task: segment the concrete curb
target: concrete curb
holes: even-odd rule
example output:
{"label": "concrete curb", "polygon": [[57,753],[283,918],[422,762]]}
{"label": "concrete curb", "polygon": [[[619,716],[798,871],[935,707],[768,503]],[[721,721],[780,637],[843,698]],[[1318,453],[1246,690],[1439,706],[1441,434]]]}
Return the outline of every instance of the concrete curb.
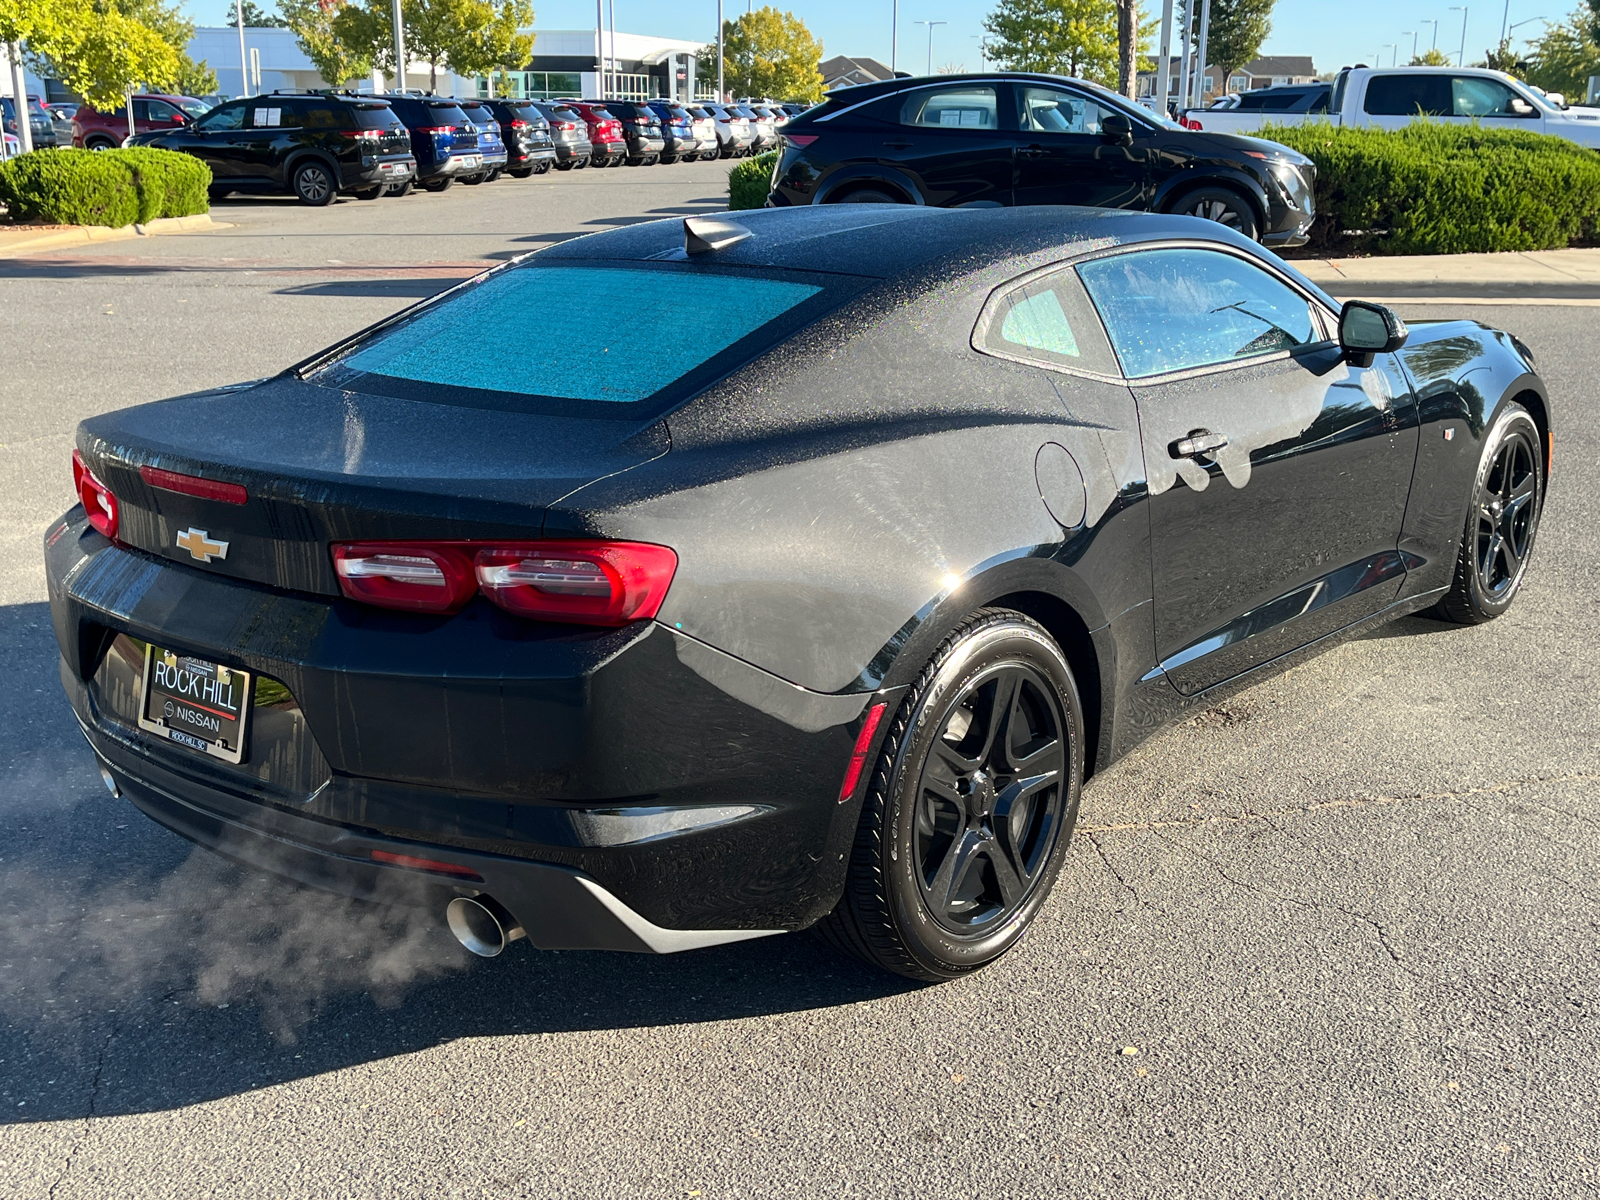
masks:
{"label": "concrete curb", "polygon": [[233,227],[227,223],[213,221],[208,213],[185,217],[158,219],[145,224],[136,224],[120,227],[80,226],[62,226],[7,229],[0,226],[0,258],[42,250],[163,234],[199,232]]}

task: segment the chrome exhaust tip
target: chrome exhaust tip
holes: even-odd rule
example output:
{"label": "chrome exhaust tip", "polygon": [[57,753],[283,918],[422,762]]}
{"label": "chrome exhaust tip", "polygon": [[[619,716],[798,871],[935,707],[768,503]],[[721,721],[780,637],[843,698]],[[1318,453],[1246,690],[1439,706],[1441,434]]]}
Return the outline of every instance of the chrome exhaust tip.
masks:
{"label": "chrome exhaust tip", "polygon": [[473,898],[456,897],[447,904],[446,919],[450,930],[463,947],[477,956],[491,958],[500,955],[510,943],[526,936],[526,932],[510,913],[488,895]]}
{"label": "chrome exhaust tip", "polygon": [[120,788],[110,771],[102,764],[99,767],[99,773],[106,787],[113,798],[121,798]]}

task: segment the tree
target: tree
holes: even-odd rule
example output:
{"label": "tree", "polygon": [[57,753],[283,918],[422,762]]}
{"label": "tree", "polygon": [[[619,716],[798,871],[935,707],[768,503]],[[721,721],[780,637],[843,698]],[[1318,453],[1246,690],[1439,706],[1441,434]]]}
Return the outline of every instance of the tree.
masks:
{"label": "tree", "polygon": [[1418,66],[1445,66],[1452,65],[1450,57],[1436,48],[1431,48],[1422,54],[1411,59],[1409,65]]}
{"label": "tree", "polygon": [[[401,0],[408,55],[430,63],[430,90],[437,91],[440,68],[447,65],[459,75],[474,76],[487,73],[497,67],[525,67],[533,44],[532,36],[519,33],[520,26],[532,23],[534,14],[529,0],[499,0],[498,5],[487,0]],[[351,61],[364,61],[388,74],[394,70],[390,0],[366,0],[366,4],[342,3],[328,30]]]}
{"label": "tree", "polygon": [[1114,87],[1119,81],[1118,14],[1115,0],[1002,0],[986,18],[983,26],[991,34],[990,55],[1010,70],[1081,76]]}
{"label": "tree", "polygon": [[174,88],[182,70],[179,53],[158,31],[110,6],[74,6],[52,32],[29,39],[30,52],[44,63],[49,73],[99,111],[112,111],[122,104],[127,93],[135,87]]}
{"label": "tree", "polygon": [[[801,102],[821,101],[824,81],[818,68],[824,47],[792,12],[782,12],[768,5],[723,23],[724,84],[735,96],[764,97]],[[715,47],[706,56],[715,62]]]}
{"label": "tree", "polygon": [[[248,27],[287,27],[287,21],[277,13],[270,10],[264,10],[251,0],[242,0],[244,13],[244,24]],[[230,5],[224,24],[231,27],[236,25],[238,20],[238,1]]]}
{"label": "tree", "polygon": [[1137,88],[1138,60],[1142,45],[1139,35],[1138,0],[1116,0],[1117,20],[1117,45],[1118,79],[1117,90],[1128,99],[1137,99]]}
{"label": "tree", "polygon": [[1570,101],[1586,96],[1588,76],[1600,74],[1600,49],[1590,17],[1581,10],[1572,14],[1561,24],[1548,26],[1542,36],[1531,40],[1526,81],[1548,92],[1561,92]]}
{"label": "tree", "polygon": [[1207,66],[1216,66],[1223,88],[1233,71],[1256,58],[1264,41],[1272,30],[1271,15],[1275,0],[1213,0],[1207,43],[1207,55],[1211,61]]}
{"label": "tree", "polygon": [[336,34],[335,25],[341,13],[350,6],[347,0],[278,0],[285,24],[295,35],[298,46],[317,69],[323,80],[336,88],[352,80],[370,75],[374,65],[371,52],[358,45],[353,47]]}

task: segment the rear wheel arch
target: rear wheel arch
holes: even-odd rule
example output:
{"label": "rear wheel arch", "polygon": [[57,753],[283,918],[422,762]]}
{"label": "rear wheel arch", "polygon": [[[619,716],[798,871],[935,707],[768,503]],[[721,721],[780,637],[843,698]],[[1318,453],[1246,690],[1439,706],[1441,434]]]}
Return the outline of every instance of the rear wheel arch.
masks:
{"label": "rear wheel arch", "polygon": [[1085,781],[1094,775],[1104,726],[1101,664],[1087,623],[1069,603],[1050,593],[1029,591],[1006,594],[989,601],[987,607],[1002,608],[1020,612],[1038,622],[1053,638],[1064,654],[1077,681],[1083,713],[1085,742],[1084,769]]}
{"label": "rear wheel arch", "polygon": [[828,193],[823,202],[830,204],[847,202],[851,196],[864,191],[882,192],[895,197],[898,203],[915,204],[916,200],[906,195],[903,188],[887,180],[867,178],[858,178],[843,183]]}
{"label": "rear wheel arch", "polygon": [[343,189],[342,175],[338,164],[334,158],[325,152],[313,149],[303,149],[293,154],[285,160],[283,171],[283,184],[292,190],[294,175],[298,168],[308,160],[315,160],[330,171],[337,192]]}

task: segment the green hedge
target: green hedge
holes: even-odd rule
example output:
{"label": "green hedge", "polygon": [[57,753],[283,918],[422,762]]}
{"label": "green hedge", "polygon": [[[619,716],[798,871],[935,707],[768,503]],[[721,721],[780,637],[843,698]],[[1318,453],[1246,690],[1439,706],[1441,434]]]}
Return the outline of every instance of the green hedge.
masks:
{"label": "green hedge", "polygon": [[207,213],[211,172],[203,162],[186,154],[151,148],[132,148],[103,151],[72,149],[38,151],[0,163],[0,202],[5,204],[10,220],[117,227],[162,218]]}
{"label": "green hedge", "polygon": [[779,156],[778,150],[773,150],[741,161],[729,170],[729,208],[733,210],[744,209],[755,209],[764,207],[771,188],[771,175]]}
{"label": "green hedge", "polygon": [[1317,166],[1316,213],[1307,254],[1435,254],[1553,249],[1593,241],[1600,226],[1600,155],[1553,135],[1416,121],[1395,131],[1336,128],[1325,122],[1294,127],[1267,126],[1258,135],[1308,155]]}

